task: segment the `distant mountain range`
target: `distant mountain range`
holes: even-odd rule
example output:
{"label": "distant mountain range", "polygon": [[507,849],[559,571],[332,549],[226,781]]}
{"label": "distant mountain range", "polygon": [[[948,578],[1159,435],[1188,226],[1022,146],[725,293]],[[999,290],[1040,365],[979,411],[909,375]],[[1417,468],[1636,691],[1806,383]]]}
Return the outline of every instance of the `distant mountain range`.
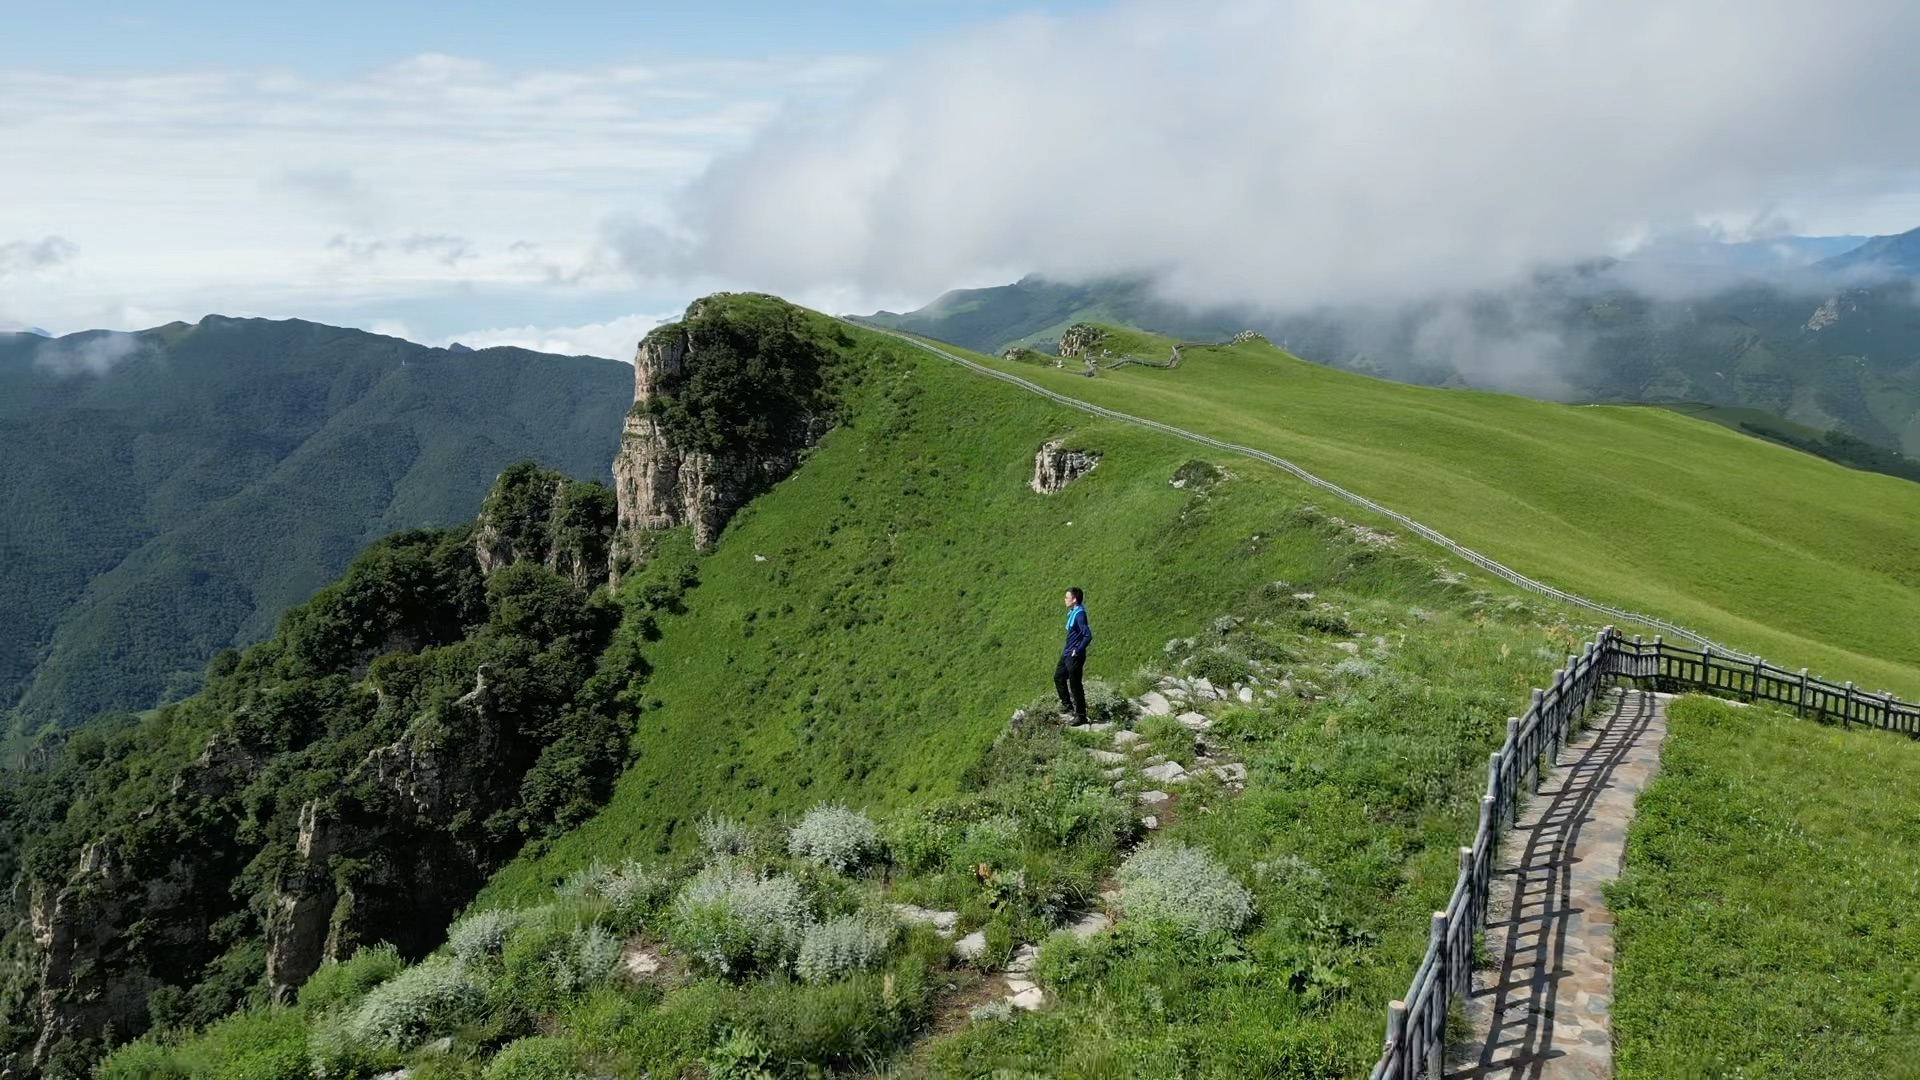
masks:
{"label": "distant mountain range", "polygon": [[196,325],[177,323],[132,334],[92,332],[51,339],[28,333],[0,333],[0,552],[0,710],[13,709],[13,731],[75,722],[102,710],[138,710],[191,693],[214,652],[266,637],[281,612],[339,574],[356,550],[396,529],[469,521],[499,470],[527,457],[582,479],[605,478],[631,397],[632,367],[607,359],[550,356],[507,347],[457,353],[309,322],[208,317]]}
{"label": "distant mountain range", "polygon": [[[1016,345],[1051,350],[1064,328],[1081,321],[1125,325],[1192,340],[1223,340],[1240,330],[1253,329],[1305,359],[1414,383],[1498,389],[1559,400],[1590,402],[1694,402],[1762,411],[1814,430],[1829,430],[1889,450],[1920,457],[1920,314],[1913,277],[1920,276],[1920,230],[1876,239],[1801,267],[1791,277],[1729,275],[1721,271],[1649,275],[1642,264],[1607,259],[1536,276],[1513,288],[1389,305],[1355,304],[1282,312],[1227,306],[1199,309],[1167,302],[1142,278],[1070,283],[1031,277],[1007,286],[951,292],[906,315],[880,311],[866,320],[995,353]],[[1799,238],[1803,255],[1822,251],[1824,238]]]}

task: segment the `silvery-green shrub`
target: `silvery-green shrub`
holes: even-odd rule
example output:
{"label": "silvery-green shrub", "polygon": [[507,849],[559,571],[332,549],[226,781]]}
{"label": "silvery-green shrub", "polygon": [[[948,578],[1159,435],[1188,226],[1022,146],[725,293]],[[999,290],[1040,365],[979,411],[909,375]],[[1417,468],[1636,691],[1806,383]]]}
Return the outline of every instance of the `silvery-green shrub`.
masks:
{"label": "silvery-green shrub", "polygon": [[597,925],[575,930],[568,940],[568,947],[553,957],[553,980],[556,987],[564,994],[579,994],[602,986],[613,973],[621,955],[622,945],[620,939],[607,929]]}
{"label": "silvery-green shrub", "polygon": [[643,916],[664,901],[670,893],[670,882],[665,874],[634,861],[628,861],[602,878],[597,888],[615,922],[630,928]]}
{"label": "silvery-green shrub", "polygon": [[754,847],[753,835],[745,826],[730,818],[709,812],[697,823],[697,832],[702,846],[710,858],[726,858],[750,855]]}
{"label": "silvery-green shrub", "polygon": [[1144,848],[1134,854],[1120,867],[1118,905],[1127,918],[1168,924],[1193,933],[1231,932],[1243,927],[1253,914],[1251,894],[1205,849],[1168,842]]}
{"label": "silvery-green shrub", "polygon": [[829,804],[817,807],[807,813],[789,834],[789,850],[791,854],[842,873],[850,872],[878,858],[882,848],[879,832],[873,822],[865,815],[842,806]]}
{"label": "silvery-green shrub", "polygon": [[500,955],[516,923],[516,918],[512,912],[495,909],[479,912],[462,919],[451,928],[448,937],[448,945],[455,959],[463,965],[470,967],[478,966]]}
{"label": "silvery-green shrub", "polygon": [[449,1030],[480,1010],[485,1005],[485,989],[451,958],[432,957],[370,990],[345,1021],[344,1032],[351,1040],[363,1046],[387,1049],[407,1049],[437,1032]]}
{"label": "silvery-green shrub", "polygon": [[797,880],[783,875],[762,876],[738,861],[722,859],[706,867],[684,885],[677,896],[668,936],[671,942],[694,961],[717,974],[736,975],[750,970],[782,967],[790,963],[811,920],[804,892]]}
{"label": "silvery-green shrub", "polygon": [[854,972],[880,966],[898,934],[900,928],[894,920],[870,913],[856,913],[834,917],[808,927],[803,937],[795,965],[796,973],[807,982],[822,982]]}

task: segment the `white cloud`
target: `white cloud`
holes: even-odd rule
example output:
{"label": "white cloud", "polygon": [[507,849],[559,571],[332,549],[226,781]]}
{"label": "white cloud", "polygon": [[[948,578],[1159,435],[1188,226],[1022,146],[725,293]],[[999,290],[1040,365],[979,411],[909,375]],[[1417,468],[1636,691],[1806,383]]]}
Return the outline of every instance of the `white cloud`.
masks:
{"label": "white cloud", "polygon": [[[545,328],[531,326],[478,329],[440,338],[430,343],[443,347],[457,342],[476,349],[497,346],[511,346],[555,354],[596,356],[631,362],[640,339],[654,327],[678,317],[678,313],[656,315],[634,314],[603,322],[571,327]],[[404,327],[395,325],[378,331],[408,337]]]}
{"label": "white cloud", "polygon": [[1642,0],[1381,0],[1138,0],[1091,14],[1010,20],[899,59],[840,105],[789,113],[710,167],[689,191],[677,226],[629,235],[624,254],[638,268],[675,243],[680,271],[793,294],[857,295],[888,306],[1035,271],[1063,278],[1132,271],[1161,274],[1176,297],[1284,306],[1500,284],[1535,264],[1590,257],[1651,224],[1751,219],[1762,210],[1798,220],[1835,220],[1834,207],[1902,204],[1898,193],[1920,189],[1920,81],[1912,76],[1911,44],[1920,38],[1920,5],[1894,0],[1833,4]]}
{"label": "white cloud", "polygon": [[19,276],[38,275],[57,268],[73,260],[79,253],[78,246],[62,237],[49,235],[33,241],[20,240],[0,244],[0,283]]}
{"label": "white cloud", "polygon": [[33,365],[59,376],[69,376],[85,374],[102,375],[119,364],[148,352],[147,346],[136,335],[114,332],[99,332],[71,337],[42,345],[34,352]]}
{"label": "white cloud", "polygon": [[[13,272],[0,302],[0,316],[67,330],[100,325],[126,328],[130,311],[310,316],[315,309],[361,312],[365,323],[408,298],[521,288],[632,289],[633,279],[602,251],[601,229],[611,217],[665,222],[670,194],[699,172],[714,153],[742,142],[786,101],[838,94],[866,69],[862,60],[832,59],[521,71],[431,54],[351,77],[329,79],[261,70],[71,76],[0,69],[0,142],[10,160],[34,165],[0,169],[0,239],[52,232],[87,253],[53,281]],[[484,317],[485,300],[439,330]],[[6,246],[6,263],[35,253]]]}

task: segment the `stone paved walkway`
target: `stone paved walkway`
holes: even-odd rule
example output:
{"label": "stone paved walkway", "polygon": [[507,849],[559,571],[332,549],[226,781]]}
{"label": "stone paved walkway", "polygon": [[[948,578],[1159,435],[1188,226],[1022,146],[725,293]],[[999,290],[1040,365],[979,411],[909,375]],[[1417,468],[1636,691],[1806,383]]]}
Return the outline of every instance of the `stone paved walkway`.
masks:
{"label": "stone paved walkway", "polygon": [[1560,754],[1560,767],[1544,775],[1541,788],[1505,839],[1490,898],[1485,953],[1499,965],[1477,973],[1466,1006],[1474,1035],[1449,1054],[1447,1076],[1519,1080],[1588,1080],[1612,1075],[1610,1008],[1612,998],[1613,918],[1602,897],[1602,886],[1619,875],[1635,799],[1657,769],[1666,727],[1664,695],[1619,690],[1611,708]]}

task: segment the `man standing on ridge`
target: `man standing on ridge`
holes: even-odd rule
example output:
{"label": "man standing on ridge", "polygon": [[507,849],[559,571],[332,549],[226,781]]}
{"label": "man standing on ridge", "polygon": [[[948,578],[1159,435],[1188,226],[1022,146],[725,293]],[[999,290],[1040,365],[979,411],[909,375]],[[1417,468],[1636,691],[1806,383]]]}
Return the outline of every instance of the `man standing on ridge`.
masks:
{"label": "man standing on ridge", "polygon": [[1054,676],[1062,712],[1071,714],[1078,725],[1087,723],[1087,711],[1082,679],[1088,650],[1093,638],[1084,604],[1082,589],[1070,586],[1062,597],[1068,609],[1066,620],[1066,641]]}

